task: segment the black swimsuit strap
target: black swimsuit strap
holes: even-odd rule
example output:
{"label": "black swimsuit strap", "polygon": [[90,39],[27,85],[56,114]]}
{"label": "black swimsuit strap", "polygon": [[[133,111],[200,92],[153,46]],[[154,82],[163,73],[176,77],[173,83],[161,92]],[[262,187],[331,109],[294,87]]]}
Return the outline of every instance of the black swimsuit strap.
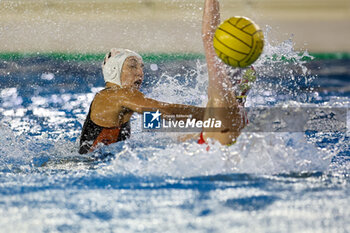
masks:
{"label": "black swimsuit strap", "polygon": [[[92,104],[91,102],[88,114],[84,123],[80,139],[80,146],[79,153],[82,154],[88,153],[93,143],[100,134],[105,127],[100,126],[94,123],[91,119],[91,108]],[[131,131],[130,123],[129,121],[117,128],[121,128],[120,129],[117,141],[122,141],[127,139],[130,137]]]}

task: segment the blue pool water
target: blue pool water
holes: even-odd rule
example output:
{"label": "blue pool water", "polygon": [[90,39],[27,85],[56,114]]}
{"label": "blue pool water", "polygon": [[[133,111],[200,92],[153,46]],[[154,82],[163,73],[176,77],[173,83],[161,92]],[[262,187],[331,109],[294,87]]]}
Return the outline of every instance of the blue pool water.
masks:
{"label": "blue pool water", "polygon": [[[13,60],[0,60],[0,232],[333,232],[350,232],[350,157],[349,132],[311,132],[307,130],[300,132],[244,132],[233,147],[224,147],[214,144],[208,153],[205,146],[190,141],[180,144],[176,139],[179,134],[171,133],[143,132],[141,128],[141,116],[135,115],[132,119],[132,137],[128,141],[116,143],[87,156],[80,156],[77,152],[80,131],[92,98],[103,85],[99,62],[67,61],[39,56]],[[254,107],[290,106],[295,107],[336,107],[348,109],[350,105],[350,60],[328,60],[304,62],[299,55],[286,45],[269,46],[256,64],[259,77],[247,99],[247,106]],[[146,76],[142,91],[148,96],[159,100],[205,106],[207,81],[204,62],[200,60],[176,60],[146,63]],[[286,57],[290,62],[267,58],[272,54]]]}

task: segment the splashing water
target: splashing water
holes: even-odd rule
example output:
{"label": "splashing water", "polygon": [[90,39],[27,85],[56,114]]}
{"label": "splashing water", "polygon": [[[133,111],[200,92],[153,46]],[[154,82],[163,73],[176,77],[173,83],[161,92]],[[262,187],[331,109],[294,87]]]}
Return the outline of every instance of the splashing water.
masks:
{"label": "splashing water", "polygon": [[[194,176],[237,172],[270,174],[309,171],[325,171],[330,163],[332,157],[338,153],[340,140],[333,150],[318,146],[311,141],[326,139],[327,135],[319,135],[309,140],[304,133],[242,133],[235,145],[225,149],[214,142],[211,149],[208,153],[194,141],[179,144],[175,138],[179,135],[172,133],[168,134],[158,133],[153,134],[142,132],[140,128],[141,118],[135,115],[132,120],[133,136],[130,141],[117,143],[120,144],[107,148],[116,158],[107,168],[116,172],[122,171],[140,175]],[[33,96],[21,97],[19,93],[24,90],[13,88],[2,89],[2,122],[6,122],[13,131],[4,126],[0,128],[3,144],[9,146],[3,149],[1,162],[2,166],[8,168],[13,162],[24,158],[22,166],[30,166],[51,157],[72,157],[77,156],[77,140],[80,132],[80,128],[93,96],[101,88],[93,88],[91,93],[64,93],[64,89],[50,91],[46,93],[45,86],[41,86],[43,94],[37,93]],[[267,28],[265,49],[261,57],[254,65],[259,77],[249,95],[245,106],[250,107],[264,106],[301,105],[314,97],[308,86],[316,78],[308,69],[304,60],[306,56],[310,57],[307,52],[301,53],[293,50],[293,41],[289,40],[273,46],[269,41],[269,28]],[[175,69],[171,69],[172,64],[164,66],[156,75],[161,74],[159,78],[150,76],[147,85],[143,89],[147,96],[163,101],[204,106],[207,100],[206,90],[207,86],[207,80],[206,65],[200,60],[177,64]],[[48,82],[58,78],[49,76]],[[167,68],[171,71],[162,71]],[[87,84],[79,83],[78,86]],[[320,106],[312,103],[315,107]]]}

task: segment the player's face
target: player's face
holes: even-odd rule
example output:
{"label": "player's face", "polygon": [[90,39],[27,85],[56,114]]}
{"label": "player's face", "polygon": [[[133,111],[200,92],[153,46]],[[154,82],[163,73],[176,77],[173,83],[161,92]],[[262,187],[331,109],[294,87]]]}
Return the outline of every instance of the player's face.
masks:
{"label": "player's face", "polygon": [[122,68],[121,77],[121,83],[123,87],[126,87],[139,89],[142,83],[144,76],[143,70],[144,66],[144,65],[141,59],[137,57],[131,56],[133,57],[128,57],[125,61]]}

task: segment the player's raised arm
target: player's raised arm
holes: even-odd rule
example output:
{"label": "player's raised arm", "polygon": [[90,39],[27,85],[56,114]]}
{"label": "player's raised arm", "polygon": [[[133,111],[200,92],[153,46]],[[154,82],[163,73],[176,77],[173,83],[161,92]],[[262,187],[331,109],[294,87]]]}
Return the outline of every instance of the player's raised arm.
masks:
{"label": "player's raised arm", "polygon": [[213,69],[215,64],[216,58],[216,54],[213,45],[213,40],[216,28],[217,28],[220,23],[219,1],[215,0],[205,0],[205,4],[204,9],[202,23],[202,38],[205,51],[206,58],[208,65],[208,70],[209,74],[216,71],[214,70]]}
{"label": "player's raised arm", "polygon": [[220,23],[220,19],[219,4],[218,0],[205,0],[202,23],[202,36],[205,49],[205,52],[208,52],[210,50],[214,50],[212,43],[215,31],[217,27]]}
{"label": "player's raised arm", "polygon": [[216,58],[217,56],[213,46],[213,40],[216,29],[220,23],[219,0],[205,0],[204,10],[203,14],[202,25],[202,37],[205,53],[208,70],[209,81],[208,94],[209,99],[214,98],[217,94],[221,95],[220,93],[222,90],[222,83],[227,75],[226,73],[225,66],[221,60]]}

